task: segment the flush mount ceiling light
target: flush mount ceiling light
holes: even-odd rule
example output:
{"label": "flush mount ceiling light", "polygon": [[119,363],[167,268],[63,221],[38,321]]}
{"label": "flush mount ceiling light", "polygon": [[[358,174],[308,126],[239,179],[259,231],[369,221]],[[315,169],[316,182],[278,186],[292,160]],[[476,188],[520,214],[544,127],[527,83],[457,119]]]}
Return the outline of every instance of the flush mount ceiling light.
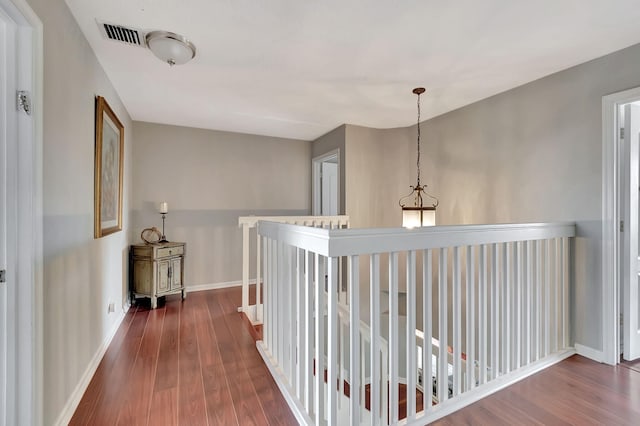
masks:
{"label": "flush mount ceiling light", "polygon": [[157,57],[164,62],[168,63],[170,66],[183,64],[195,57],[196,53],[195,45],[183,36],[171,32],[163,31],[152,31],[147,33],[145,38],[147,46],[154,54]]}
{"label": "flush mount ceiling light", "polygon": [[[422,186],[420,180],[420,145],[421,141],[420,114],[420,95],[425,92],[425,88],[415,88],[412,92],[417,95],[417,185],[411,186],[412,192],[399,200],[399,204],[402,210],[403,220],[402,226],[406,228],[411,228],[425,226],[435,226],[435,212],[439,202],[437,198],[426,192],[426,185]],[[413,196],[413,206],[408,206],[403,203],[404,200]],[[424,198],[425,196],[434,201],[430,204],[424,205]]]}

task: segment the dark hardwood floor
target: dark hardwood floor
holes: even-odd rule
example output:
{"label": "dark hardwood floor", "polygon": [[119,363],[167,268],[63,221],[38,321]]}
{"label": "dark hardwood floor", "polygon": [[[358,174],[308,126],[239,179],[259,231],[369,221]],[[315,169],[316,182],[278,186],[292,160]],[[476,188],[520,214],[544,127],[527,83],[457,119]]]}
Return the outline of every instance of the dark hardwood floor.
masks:
{"label": "dark hardwood floor", "polygon": [[[181,302],[179,295],[167,297],[166,303],[154,311],[146,307],[131,307],[106,353],[71,421],[70,425],[293,425],[297,423],[257,351],[248,327],[236,310],[242,298],[240,287],[220,290],[190,293],[186,301]],[[640,362],[613,367],[597,363],[578,356],[574,356],[558,364],[436,422],[441,425],[640,425]]]}
{"label": "dark hardwood floor", "polygon": [[437,425],[640,425],[640,372],[621,365],[614,367],[592,361],[577,355],[570,358],[467,407],[435,423]]}
{"label": "dark hardwood floor", "polygon": [[164,305],[155,310],[144,307],[131,308],[113,340],[69,424],[76,425],[293,425],[297,423],[256,349],[254,341],[237,311],[241,296],[240,287],[221,290],[189,293],[188,298],[182,303],[179,295],[167,297]]}

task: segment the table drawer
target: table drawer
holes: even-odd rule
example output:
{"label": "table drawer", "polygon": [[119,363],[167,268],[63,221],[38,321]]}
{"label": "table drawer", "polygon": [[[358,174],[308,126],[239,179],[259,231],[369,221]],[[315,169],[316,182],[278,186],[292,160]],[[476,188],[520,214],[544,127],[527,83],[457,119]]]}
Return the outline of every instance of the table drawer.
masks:
{"label": "table drawer", "polygon": [[157,250],[157,256],[155,256],[159,258],[179,255],[184,255],[184,246],[179,246],[175,247],[169,247],[161,248]]}

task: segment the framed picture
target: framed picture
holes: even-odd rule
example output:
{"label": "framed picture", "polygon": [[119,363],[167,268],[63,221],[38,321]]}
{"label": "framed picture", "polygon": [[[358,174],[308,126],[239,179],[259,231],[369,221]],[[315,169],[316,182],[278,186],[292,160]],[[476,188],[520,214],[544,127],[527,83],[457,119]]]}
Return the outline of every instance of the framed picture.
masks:
{"label": "framed picture", "polygon": [[95,209],[94,238],[99,238],[121,230],[122,226],[123,161],[124,143],[124,127],[103,97],[96,96],[95,143],[95,188],[94,201]]}

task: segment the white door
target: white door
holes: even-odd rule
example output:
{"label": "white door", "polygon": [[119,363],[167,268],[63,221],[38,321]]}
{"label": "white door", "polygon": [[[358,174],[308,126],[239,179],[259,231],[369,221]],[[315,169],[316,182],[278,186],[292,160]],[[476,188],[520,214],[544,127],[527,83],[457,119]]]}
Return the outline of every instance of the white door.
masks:
{"label": "white door", "polygon": [[632,360],[640,358],[640,350],[639,295],[640,277],[639,216],[640,212],[639,203],[640,181],[640,105],[627,104],[625,108],[624,118],[625,122],[624,130],[625,174],[623,182],[625,187],[624,230],[623,286],[623,356],[625,360]]}
{"label": "white door", "polygon": [[[0,8],[0,271],[7,271],[7,228],[6,224],[7,216],[7,164],[8,112],[9,103],[7,69],[9,45],[8,41],[10,28],[8,19]],[[8,388],[7,366],[8,352],[7,348],[8,328],[7,302],[8,296],[7,283],[0,282],[0,426],[7,425],[7,402]]]}
{"label": "white door", "polygon": [[321,211],[321,215],[326,216],[333,216],[338,215],[338,163],[322,162],[322,184],[321,188],[322,196],[321,205],[322,203]]}

